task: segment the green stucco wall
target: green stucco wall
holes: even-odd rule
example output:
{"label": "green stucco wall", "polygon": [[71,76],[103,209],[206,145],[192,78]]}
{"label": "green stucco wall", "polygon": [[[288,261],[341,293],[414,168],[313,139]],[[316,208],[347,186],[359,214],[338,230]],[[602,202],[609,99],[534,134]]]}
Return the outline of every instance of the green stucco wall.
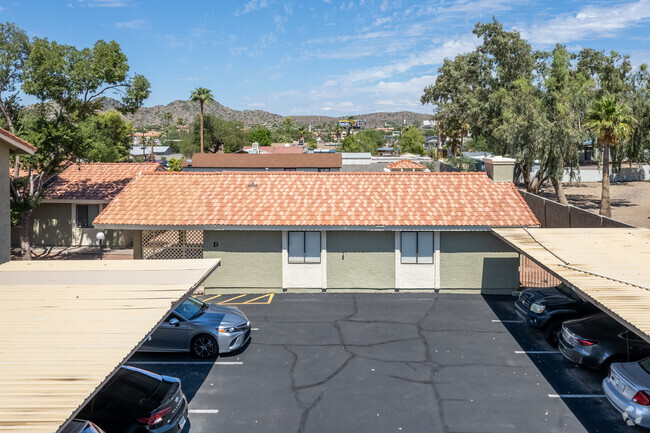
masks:
{"label": "green stucco wall", "polygon": [[[84,245],[95,245],[96,230],[89,229],[82,241],[79,235],[73,235],[74,222],[72,218],[72,203],[43,203],[34,210],[32,217],[32,230],[30,240],[32,246],[39,247],[66,247]],[[104,229],[105,238],[104,246],[111,248],[128,248],[132,246],[132,236],[130,231]],[[13,230],[11,242],[13,246],[19,246],[19,230]]]}
{"label": "green stucco wall", "polygon": [[10,259],[10,248],[11,232],[10,205],[9,154],[9,147],[0,141],[0,263],[4,263]]}
{"label": "green stucco wall", "polygon": [[395,288],[395,237],[394,232],[363,232],[346,231],[342,232],[327,232],[327,288]]}
{"label": "green stucco wall", "polygon": [[[221,264],[206,280],[204,284],[206,289],[215,288],[254,288],[277,289],[282,288],[282,233],[278,231],[204,231],[204,258],[221,258]],[[218,246],[213,246],[216,241]]]}
{"label": "green stucco wall", "polygon": [[440,279],[441,289],[482,289],[482,293],[495,293],[511,291],[517,288],[519,279],[518,273],[519,259],[518,253],[512,249],[489,232],[440,232]]}
{"label": "green stucco wall", "polygon": [[70,246],[72,243],[72,229],[73,223],[71,215],[71,204],[67,203],[43,203],[35,209],[32,215],[32,227],[31,244],[34,246]]}

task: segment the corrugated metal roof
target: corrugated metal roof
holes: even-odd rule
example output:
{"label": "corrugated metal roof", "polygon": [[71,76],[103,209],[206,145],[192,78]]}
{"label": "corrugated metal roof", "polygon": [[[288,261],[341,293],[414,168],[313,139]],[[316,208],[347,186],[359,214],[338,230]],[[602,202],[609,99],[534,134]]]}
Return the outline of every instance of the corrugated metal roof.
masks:
{"label": "corrugated metal roof", "polygon": [[0,290],[3,308],[3,328],[0,334],[0,431],[51,433],[56,431],[73,416],[161,322],[171,309],[176,307],[219,263],[219,259],[197,260],[111,261],[54,261],[10,262],[0,266]]}
{"label": "corrugated metal roof", "polygon": [[564,282],[572,286],[600,308],[650,342],[650,230],[638,228],[547,229],[533,228],[528,229],[512,228],[501,228],[492,230],[499,237],[519,251],[529,257]]}

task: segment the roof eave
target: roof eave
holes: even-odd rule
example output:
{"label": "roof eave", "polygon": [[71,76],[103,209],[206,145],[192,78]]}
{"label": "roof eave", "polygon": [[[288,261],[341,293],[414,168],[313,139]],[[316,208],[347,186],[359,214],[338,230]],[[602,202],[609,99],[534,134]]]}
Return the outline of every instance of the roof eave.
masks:
{"label": "roof eave", "polygon": [[296,230],[305,231],[411,231],[415,230],[422,231],[490,231],[494,228],[506,228],[537,227],[533,225],[485,226],[457,225],[459,226],[450,225],[290,225],[292,226],[284,225],[161,225],[94,223],[94,227],[102,230],[106,229],[125,230],[188,230],[221,231],[229,230],[236,231],[291,231]]}

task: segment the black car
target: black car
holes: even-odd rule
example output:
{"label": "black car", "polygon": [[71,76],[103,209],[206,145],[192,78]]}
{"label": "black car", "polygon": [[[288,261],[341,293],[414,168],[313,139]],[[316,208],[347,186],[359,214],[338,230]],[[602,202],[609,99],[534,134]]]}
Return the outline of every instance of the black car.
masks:
{"label": "black car", "polygon": [[175,433],[181,431],[187,419],[187,401],[182,391],[179,379],[161,375],[133,367],[123,366],[114,376],[80,412],[79,417],[91,420],[109,433],[131,433],[142,432],[165,433]]}
{"label": "black car", "polygon": [[570,288],[563,283],[555,287],[543,288],[530,288],[523,290],[515,304],[516,310],[529,324],[542,330],[547,341],[553,346],[557,346],[557,336],[563,321],[582,317],[601,311],[589,302],[583,300]]}
{"label": "black car", "polygon": [[101,428],[89,421],[85,420],[78,419],[74,419],[68,423],[62,431],[62,433],[105,433]]}
{"label": "black car", "polygon": [[599,313],[579,319],[566,321],[562,324],[562,330],[558,337],[558,346],[562,354],[568,359],[580,365],[592,368],[606,368],[613,362],[628,362],[637,361],[650,355],[650,344],[642,339],[605,313]]}

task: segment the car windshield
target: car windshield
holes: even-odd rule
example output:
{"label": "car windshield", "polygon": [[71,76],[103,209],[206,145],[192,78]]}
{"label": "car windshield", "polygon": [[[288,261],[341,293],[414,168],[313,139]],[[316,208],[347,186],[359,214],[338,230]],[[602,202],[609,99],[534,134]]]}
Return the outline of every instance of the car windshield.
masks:
{"label": "car windshield", "polygon": [[555,288],[563,295],[572,299],[577,299],[577,297],[573,291],[567,286],[563,284],[561,284]]}
{"label": "car windshield", "polygon": [[179,306],[175,311],[175,312],[188,320],[192,320],[200,316],[205,309],[207,308],[207,304],[193,298],[189,298]]}
{"label": "car windshield", "polygon": [[650,374],[650,357],[648,357],[638,362],[640,366],[646,373]]}

